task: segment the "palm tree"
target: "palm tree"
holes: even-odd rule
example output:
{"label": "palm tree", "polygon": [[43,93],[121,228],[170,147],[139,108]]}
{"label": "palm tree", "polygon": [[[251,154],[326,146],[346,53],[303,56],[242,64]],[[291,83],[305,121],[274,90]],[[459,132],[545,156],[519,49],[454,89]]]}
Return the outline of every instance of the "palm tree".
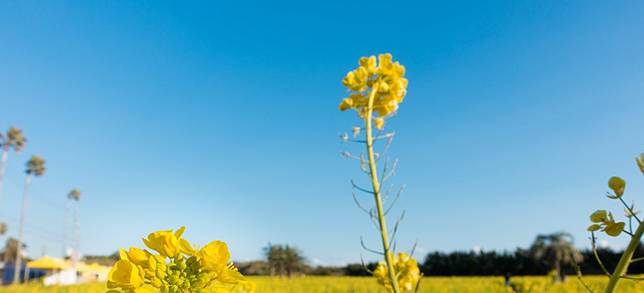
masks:
{"label": "palm tree", "polygon": [[573,244],[573,238],[571,234],[564,232],[558,232],[552,234],[542,235],[538,235],[530,248],[530,255],[533,259],[546,265],[555,270],[557,274],[557,281],[563,281],[565,277],[562,271],[562,267],[565,266],[573,265],[582,261],[583,257],[576,249]]}
{"label": "palm tree", "polygon": [[[76,206],[73,211],[73,238],[74,242],[73,245],[71,258],[73,266],[75,267],[79,259],[79,252],[80,232],[79,234],[80,226],[78,214],[78,207]],[[70,203],[74,201],[78,202],[80,200],[81,194],[80,190],[76,189],[72,189],[68,194],[68,199]],[[67,207],[70,208],[70,205]]]}
{"label": "palm tree", "polygon": [[24,147],[26,143],[26,139],[19,128],[11,127],[4,136],[0,132],[0,147],[2,150],[2,155],[0,163],[0,198],[2,194],[4,174],[6,169],[6,165],[8,158],[9,151],[12,149],[18,154]]}
{"label": "palm tree", "polygon": [[14,275],[13,281],[14,285],[20,281],[20,272],[22,264],[22,247],[24,228],[25,220],[25,216],[28,204],[28,193],[31,182],[33,176],[38,177],[43,176],[46,170],[45,165],[45,160],[38,156],[33,155],[30,159],[26,164],[26,168],[25,173],[26,173],[25,182],[23,193],[23,201],[20,220],[18,243],[16,251],[16,258]]}

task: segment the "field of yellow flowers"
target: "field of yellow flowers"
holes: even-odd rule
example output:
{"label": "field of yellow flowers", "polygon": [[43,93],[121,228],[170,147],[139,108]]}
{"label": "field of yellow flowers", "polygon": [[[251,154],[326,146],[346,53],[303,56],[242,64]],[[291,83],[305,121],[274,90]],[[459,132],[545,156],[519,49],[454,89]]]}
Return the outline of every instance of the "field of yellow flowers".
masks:
{"label": "field of yellow flowers", "polygon": [[[490,293],[501,292],[587,292],[575,277],[571,276],[563,283],[552,285],[548,277],[512,277],[512,287],[505,287],[503,277],[427,277],[422,280],[419,292],[455,293],[482,292]],[[311,293],[349,293],[353,292],[368,293],[381,293],[382,289],[373,278],[359,277],[299,277],[290,279],[273,277],[251,277],[250,279],[256,283],[258,293],[306,292]],[[44,287],[37,285],[30,285],[11,287],[0,289],[0,292],[14,293],[23,292],[61,293],[106,292],[105,284],[99,283],[82,285],[63,287]],[[629,280],[625,280],[619,284],[619,292],[644,293],[644,283],[638,283]],[[609,279],[602,276],[590,276],[584,278],[587,284],[597,291],[602,290]]]}

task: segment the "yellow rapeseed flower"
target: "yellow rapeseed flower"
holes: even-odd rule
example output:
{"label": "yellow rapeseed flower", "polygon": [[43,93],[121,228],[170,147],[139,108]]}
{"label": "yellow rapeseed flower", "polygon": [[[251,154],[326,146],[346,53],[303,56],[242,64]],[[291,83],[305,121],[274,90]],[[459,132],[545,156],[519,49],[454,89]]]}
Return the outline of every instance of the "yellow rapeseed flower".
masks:
{"label": "yellow rapeseed flower", "polygon": [[596,223],[604,222],[604,221],[608,219],[608,214],[606,210],[597,210],[590,216],[591,222]]}
{"label": "yellow rapeseed flower", "polygon": [[640,155],[641,156],[636,158],[636,162],[641,172],[644,173],[644,153],[643,153]]}
{"label": "yellow rapeseed flower", "polygon": [[168,257],[173,257],[177,255],[181,252],[179,239],[182,233],[185,228],[181,227],[175,234],[170,230],[164,230],[155,232],[149,234],[147,239],[144,238],[143,241],[145,245],[161,254],[162,255]]}
{"label": "yellow rapeseed flower", "polygon": [[197,255],[199,258],[203,267],[210,271],[219,273],[227,266],[230,256],[227,245],[223,242],[219,241],[212,241],[197,252]]}
{"label": "yellow rapeseed flower", "polygon": [[117,261],[113,268],[110,271],[108,275],[108,280],[107,284],[108,288],[113,288],[132,289],[137,288],[142,286],[144,282],[144,278],[143,273],[137,266],[137,265],[127,260],[121,260]]}
{"label": "yellow rapeseed flower", "polygon": [[[380,122],[376,121],[377,125],[384,126],[384,118],[394,113],[406,95],[407,81],[404,77],[405,69],[399,62],[393,62],[392,55],[387,53],[379,55],[377,61],[375,56],[365,57],[360,58],[359,62],[359,67],[354,70],[349,72],[342,81],[343,85],[349,89],[350,93],[349,97],[343,99],[339,106],[340,111],[351,109],[356,110],[361,118],[365,118],[367,112],[370,110],[376,113]],[[372,108],[368,110],[369,102],[369,95],[374,93]]]}
{"label": "yellow rapeseed flower", "polygon": [[[421,278],[421,274],[417,262],[406,253],[400,252],[394,259],[394,269],[398,278],[398,283],[402,292],[414,292]],[[386,265],[384,262],[380,262],[377,266],[372,275],[377,279],[378,283],[385,287],[390,292],[394,292],[388,276],[388,270]]]}
{"label": "yellow rapeseed flower", "polygon": [[622,178],[615,176],[614,176],[609,179],[608,184],[609,188],[611,188],[615,193],[615,195],[619,197],[623,195],[624,193],[626,183]]}
{"label": "yellow rapeseed flower", "polygon": [[619,235],[623,230],[625,226],[625,222],[617,222],[619,223],[613,222],[608,222],[603,230],[607,235],[615,237]]}
{"label": "yellow rapeseed flower", "polygon": [[197,251],[193,247],[189,242],[181,237],[186,228],[182,227],[174,233],[170,230],[164,230],[151,233],[143,241],[149,248],[159,253],[159,256],[143,249],[132,247],[128,250],[119,250],[120,258],[109,273],[108,282],[109,293],[125,292],[129,293],[152,292],[222,292],[231,293],[235,287],[237,292],[253,292],[255,288],[253,283],[246,279],[229,260],[230,256],[227,245],[221,241],[214,241]]}
{"label": "yellow rapeseed flower", "polygon": [[613,215],[605,210],[597,210],[591,214],[590,219],[592,223],[587,229],[588,231],[593,232],[600,230],[604,232],[608,235],[614,237],[619,235],[623,230],[625,226],[625,222],[615,222]]}

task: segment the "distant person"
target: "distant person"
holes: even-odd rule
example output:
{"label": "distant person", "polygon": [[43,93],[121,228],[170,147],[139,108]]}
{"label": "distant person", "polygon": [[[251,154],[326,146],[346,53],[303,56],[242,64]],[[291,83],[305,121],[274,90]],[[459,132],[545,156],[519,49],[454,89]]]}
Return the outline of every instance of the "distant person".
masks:
{"label": "distant person", "polygon": [[510,283],[511,275],[508,271],[505,275],[505,286],[509,287],[510,285],[511,287],[511,281]]}

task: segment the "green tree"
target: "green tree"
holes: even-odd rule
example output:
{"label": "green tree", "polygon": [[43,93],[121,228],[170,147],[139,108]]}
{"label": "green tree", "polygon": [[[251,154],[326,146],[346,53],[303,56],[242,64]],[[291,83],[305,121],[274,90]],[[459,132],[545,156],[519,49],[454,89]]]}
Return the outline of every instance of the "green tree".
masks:
{"label": "green tree", "polygon": [[16,258],[15,265],[16,273],[14,274],[13,283],[16,284],[20,281],[20,269],[22,265],[22,246],[26,213],[28,206],[28,197],[29,189],[33,176],[38,177],[43,176],[46,170],[45,165],[45,160],[38,156],[33,155],[27,163],[25,172],[26,174],[23,195],[23,199],[19,227],[19,234],[16,252]]}
{"label": "green tree", "polygon": [[529,250],[530,252],[530,256],[536,261],[544,264],[557,272],[557,281],[563,281],[565,277],[562,271],[562,267],[573,265],[582,261],[583,257],[576,249],[573,244],[573,238],[571,234],[564,232],[555,233],[543,235],[538,235]]}
{"label": "green tree", "polygon": [[274,245],[270,244],[263,249],[266,257],[269,269],[270,275],[278,275],[291,277],[294,273],[301,272],[306,268],[305,259],[297,248],[289,245]]}

